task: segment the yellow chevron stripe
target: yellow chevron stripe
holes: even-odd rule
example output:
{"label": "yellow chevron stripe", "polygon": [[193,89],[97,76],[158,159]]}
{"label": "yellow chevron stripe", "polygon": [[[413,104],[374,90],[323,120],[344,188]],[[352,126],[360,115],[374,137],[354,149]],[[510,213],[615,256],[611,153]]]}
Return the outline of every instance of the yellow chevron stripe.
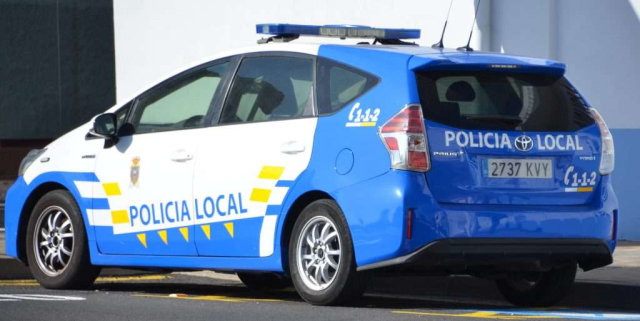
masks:
{"label": "yellow chevron stripe", "polygon": [[202,225],[200,226],[205,235],[206,235],[207,239],[209,239],[209,241],[211,237],[210,234],[210,226],[208,225]]}
{"label": "yellow chevron stripe", "polygon": [[102,184],[106,195],[109,196],[117,196],[121,195],[121,192],[118,183],[104,183]]}
{"label": "yellow chevron stripe", "polygon": [[224,223],[224,226],[232,238],[234,237],[234,223],[232,222],[228,222],[230,223]]}
{"label": "yellow chevron stripe", "polygon": [[146,235],[145,233],[140,233],[142,234],[137,234],[137,237],[141,243],[142,243],[145,248],[147,248]]}
{"label": "yellow chevron stripe", "polygon": [[281,176],[285,168],[284,167],[276,166],[263,166],[259,175],[258,178],[263,179],[271,179],[276,180],[280,179]]}
{"label": "yellow chevron stripe", "polygon": [[180,228],[179,230],[186,242],[189,242],[189,232],[187,227],[182,227],[184,228]]}
{"label": "yellow chevron stripe", "polygon": [[157,232],[159,236],[165,244],[166,245],[168,245],[168,241],[167,232],[166,230],[161,230]]}
{"label": "yellow chevron stripe", "polygon": [[254,188],[252,191],[250,198],[250,201],[266,203],[268,202],[271,192],[271,190],[267,189]]}
{"label": "yellow chevron stripe", "polygon": [[128,214],[126,210],[118,210],[116,211],[111,211],[112,220],[113,224],[118,224],[129,223],[130,219]]}

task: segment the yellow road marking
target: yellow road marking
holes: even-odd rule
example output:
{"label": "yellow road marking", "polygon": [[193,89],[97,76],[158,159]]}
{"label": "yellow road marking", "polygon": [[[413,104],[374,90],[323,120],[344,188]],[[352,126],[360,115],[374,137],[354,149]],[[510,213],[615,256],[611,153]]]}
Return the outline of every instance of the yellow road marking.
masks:
{"label": "yellow road marking", "polygon": [[495,312],[483,311],[477,311],[477,312],[457,314],[453,313],[420,312],[414,311],[391,311],[391,313],[398,314],[406,314],[428,316],[437,316],[452,317],[467,318],[490,319],[509,320],[532,319],[557,319],[560,317],[550,316],[545,316],[533,315],[529,316],[525,315],[510,315],[500,314]]}
{"label": "yellow road marking", "polygon": [[119,210],[117,211],[113,211],[111,212],[112,220],[113,224],[119,224],[128,223],[130,222],[129,217],[129,216],[126,210]]}
{"label": "yellow road marking", "polygon": [[280,179],[281,176],[285,168],[284,167],[274,166],[263,166],[259,175],[258,178],[263,179],[271,179],[276,180]]}
{"label": "yellow road marking", "polygon": [[250,196],[250,201],[266,203],[268,202],[271,192],[271,190],[267,189],[254,188]]}
{"label": "yellow road marking", "polygon": [[[142,276],[137,276],[115,277],[99,277],[96,282],[114,282],[137,281],[145,281],[158,280],[169,279],[172,277],[168,275],[146,275]],[[0,280],[0,286],[39,286],[39,284],[34,280]]]}
{"label": "yellow road marking", "polygon": [[121,195],[121,191],[120,191],[118,183],[104,183],[102,184],[106,195],[109,196],[117,196]]}
{"label": "yellow road marking", "polygon": [[271,299],[258,299],[250,298],[232,297],[221,295],[190,296],[180,295],[175,296],[163,295],[134,294],[133,297],[155,298],[168,299],[193,300],[211,301],[230,302],[238,303],[249,302],[280,302],[283,300]]}

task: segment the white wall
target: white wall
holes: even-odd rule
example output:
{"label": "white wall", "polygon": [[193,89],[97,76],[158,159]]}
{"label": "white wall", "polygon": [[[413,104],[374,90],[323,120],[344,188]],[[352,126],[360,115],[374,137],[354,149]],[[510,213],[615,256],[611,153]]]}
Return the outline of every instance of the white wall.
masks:
{"label": "white wall", "polygon": [[555,59],[568,64],[567,75],[584,94],[590,102],[600,110],[611,128],[640,128],[640,105],[634,94],[640,89],[640,0],[564,0],[560,1],[548,0],[537,1],[517,0],[493,0],[491,7],[491,51]]}
{"label": "white wall", "polygon": [[[292,0],[270,1],[246,0],[222,1],[197,0],[187,1],[160,0],[114,0],[117,98],[119,102],[187,63],[199,60],[217,52],[238,47],[252,45],[261,37],[255,34],[255,24],[260,23],[339,24],[358,24],[378,27],[417,28],[422,29],[422,38],[417,42],[423,45],[430,45],[438,41],[450,1],[400,0],[391,1],[339,0],[320,0],[308,1]],[[453,6],[444,44],[451,48],[466,45],[475,9],[473,0],[455,0]],[[486,9],[480,9],[479,24],[482,30],[475,30],[472,47],[479,48],[482,36],[488,32],[489,22],[488,1],[483,1]]]}
{"label": "white wall", "polygon": [[[613,176],[614,187],[620,201],[620,238],[640,240],[640,198],[637,194],[640,189],[640,150],[636,147],[640,138],[640,104],[637,95],[640,91],[640,0],[482,0],[472,44],[473,48],[513,54],[554,59],[567,63],[569,77],[593,105],[598,108],[612,130],[616,143],[616,170]],[[438,41],[450,1],[444,0],[316,0],[312,1],[292,0],[269,1],[251,0],[217,1],[203,0],[114,0],[117,100],[120,102],[187,64],[224,50],[253,44],[261,37],[255,34],[255,23],[358,24],[379,27],[418,28],[422,30],[421,45],[430,45]],[[454,0],[445,41],[447,47],[462,47],[467,41],[474,14],[475,0]]]}

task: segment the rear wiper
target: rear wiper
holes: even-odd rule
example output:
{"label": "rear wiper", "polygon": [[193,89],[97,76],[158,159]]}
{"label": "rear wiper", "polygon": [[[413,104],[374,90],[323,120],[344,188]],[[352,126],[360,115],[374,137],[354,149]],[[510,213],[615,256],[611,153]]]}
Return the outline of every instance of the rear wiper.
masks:
{"label": "rear wiper", "polygon": [[517,116],[511,116],[491,115],[464,115],[469,120],[477,120],[493,122],[510,125],[517,125],[521,124],[524,120]]}

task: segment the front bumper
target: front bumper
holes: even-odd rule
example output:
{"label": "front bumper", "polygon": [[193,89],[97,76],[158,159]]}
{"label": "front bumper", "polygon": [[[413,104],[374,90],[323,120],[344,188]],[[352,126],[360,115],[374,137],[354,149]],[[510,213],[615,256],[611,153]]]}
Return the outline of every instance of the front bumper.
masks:
{"label": "front bumper", "polygon": [[586,271],[613,263],[611,250],[605,241],[594,239],[528,239],[506,238],[453,238],[438,240],[428,244],[420,249],[407,255],[359,267],[358,271],[392,267],[395,268],[421,270],[441,270],[447,272],[494,271],[544,271],[556,265],[560,265],[575,261]]}

